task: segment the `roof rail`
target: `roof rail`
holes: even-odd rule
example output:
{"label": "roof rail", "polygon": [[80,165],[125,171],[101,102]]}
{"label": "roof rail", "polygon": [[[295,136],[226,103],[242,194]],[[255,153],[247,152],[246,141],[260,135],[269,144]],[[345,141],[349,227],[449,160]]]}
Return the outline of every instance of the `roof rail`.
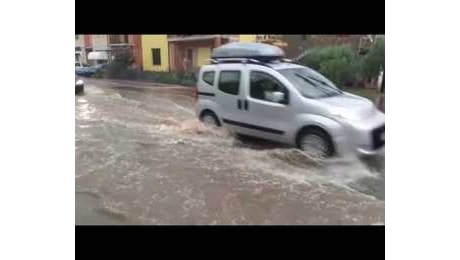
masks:
{"label": "roof rail", "polygon": [[255,64],[264,66],[272,68],[271,67],[268,63],[262,62],[256,59],[250,58],[213,58],[215,59],[211,59],[207,60],[210,61],[212,65],[213,64],[232,63]]}
{"label": "roof rail", "polygon": [[302,65],[300,63],[294,60],[282,58],[281,59],[273,60],[266,62],[258,60],[254,58],[212,58],[207,60],[211,62],[211,64],[233,63],[254,64],[263,66],[271,68],[274,68],[269,64],[275,61]]}

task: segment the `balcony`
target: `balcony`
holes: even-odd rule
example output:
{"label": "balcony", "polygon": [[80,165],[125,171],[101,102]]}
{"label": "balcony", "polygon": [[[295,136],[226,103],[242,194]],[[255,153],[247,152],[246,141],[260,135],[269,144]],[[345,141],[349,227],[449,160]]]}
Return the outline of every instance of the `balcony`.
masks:
{"label": "balcony", "polygon": [[168,35],[168,41],[171,42],[186,41],[205,40],[209,40],[213,39],[217,37],[217,35],[200,35],[194,34],[196,35]]}
{"label": "balcony", "polygon": [[131,43],[129,41],[129,36],[127,35],[109,35],[109,45],[112,46],[124,46],[131,45]]}
{"label": "balcony", "polygon": [[279,35],[256,35],[256,40],[257,42],[269,44],[274,45],[280,47],[286,47],[287,45],[287,43],[283,41],[281,36]]}

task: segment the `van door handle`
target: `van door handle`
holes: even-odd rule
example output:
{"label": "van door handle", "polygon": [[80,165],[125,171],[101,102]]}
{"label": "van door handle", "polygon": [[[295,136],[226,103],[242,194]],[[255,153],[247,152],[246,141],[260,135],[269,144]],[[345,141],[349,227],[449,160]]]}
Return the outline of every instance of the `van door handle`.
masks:
{"label": "van door handle", "polygon": [[238,109],[241,109],[242,105],[241,102],[242,101],[238,99],[237,103]]}
{"label": "van door handle", "polygon": [[244,108],[245,110],[249,110],[249,104],[248,100],[244,100]]}

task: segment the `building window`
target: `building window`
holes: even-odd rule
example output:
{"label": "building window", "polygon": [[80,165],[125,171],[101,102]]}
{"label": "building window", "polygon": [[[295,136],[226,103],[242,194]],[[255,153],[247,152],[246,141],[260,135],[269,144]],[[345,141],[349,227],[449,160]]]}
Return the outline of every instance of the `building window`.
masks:
{"label": "building window", "polygon": [[161,65],[161,59],[160,52],[160,48],[155,48],[153,49],[152,50],[152,55],[153,61],[153,65]]}
{"label": "building window", "polygon": [[221,71],[220,74],[219,83],[218,87],[222,92],[234,95],[238,95],[239,93],[240,77],[240,71]]}

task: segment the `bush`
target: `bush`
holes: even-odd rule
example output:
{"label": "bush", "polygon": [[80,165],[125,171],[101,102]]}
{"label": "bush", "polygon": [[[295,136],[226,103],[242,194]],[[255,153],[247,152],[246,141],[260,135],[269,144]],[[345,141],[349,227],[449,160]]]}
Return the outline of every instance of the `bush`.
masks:
{"label": "bush", "polygon": [[359,61],[357,55],[349,45],[343,45],[339,46],[312,49],[304,58],[300,60],[301,63],[317,71],[325,76],[339,86],[350,85],[354,85],[359,71]]}
{"label": "bush", "polygon": [[126,69],[127,68],[132,64],[133,64],[135,60],[131,48],[122,48],[114,50],[114,58],[113,62],[116,63],[123,65]]}
{"label": "bush", "polygon": [[105,74],[105,71],[103,70],[99,70],[91,76],[94,78],[103,78]]}
{"label": "bush", "polygon": [[319,70],[320,74],[321,73],[334,82],[340,86],[351,86],[355,84],[356,74],[357,73],[356,64],[350,64],[346,59],[342,58],[336,59],[331,59],[323,61]]}
{"label": "bush", "polygon": [[384,39],[380,38],[375,44],[371,46],[368,52],[362,56],[358,56],[354,50],[349,46],[345,45],[312,49],[305,57],[300,60],[301,63],[319,72],[331,80],[339,86],[350,86],[361,85],[364,79],[373,79],[377,78],[380,72],[380,69],[384,69],[385,52],[384,49]]}
{"label": "bush", "polygon": [[136,79],[139,75],[140,71],[128,68],[134,63],[134,57],[132,52],[130,48],[122,48],[114,50],[114,60],[109,64],[105,68],[93,76],[97,77],[101,77],[119,79]]}
{"label": "bush", "polygon": [[160,83],[171,84],[175,84],[188,86],[192,86],[196,85],[196,80],[192,75],[184,73],[164,72],[143,71],[145,72],[142,72],[144,76],[144,79],[149,80],[151,80]]}
{"label": "bush", "polygon": [[108,64],[106,68],[99,73],[94,77],[105,78],[120,79],[139,80],[143,80],[157,82],[155,83],[174,84],[188,86],[195,86],[197,81],[194,75],[187,73],[162,72],[148,71],[142,71],[142,70],[126,68],[123,64],[117,62],[113,62]]}
{"label": "bush", "polygon": [[109,78],[121,78],[121,76],[125,73],[123,72],[127,70],[125,65],[121,63],[115,62],[111,62],[113,63],[108,64],[104,71],[103,72],[104,75],[102,76]]}
{"label": "bush", "polygon": [[320,69],[321,63],[324,59],[324,54],[325,52],[323,48],[317,48],[310,50],[307,55],[303,57],[299,62],[313,69],[318,71]]}

